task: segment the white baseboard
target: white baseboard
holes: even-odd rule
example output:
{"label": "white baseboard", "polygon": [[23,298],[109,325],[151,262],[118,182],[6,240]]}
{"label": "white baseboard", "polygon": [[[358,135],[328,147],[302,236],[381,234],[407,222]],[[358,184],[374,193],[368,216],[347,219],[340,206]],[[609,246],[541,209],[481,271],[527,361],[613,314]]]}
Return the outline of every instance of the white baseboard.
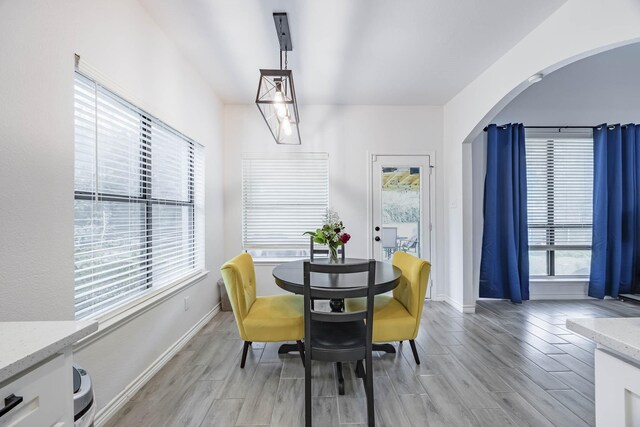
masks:
{"label": "white baseboard", "polygon": [[170,359],[186,345],[188,341],[200,331],[220,310],[220,302],[181,337],[162,354],[124,389],[117,395],[96,414],[94,423],[95,427],[100,427],[105,425],[109,420],[113,416],[152,378]]}
{"label": "white baseboard", "polygon": [[465,305],[461,304],[450,297],[448,296],[444,296],[443,299],[444,301],[458,311],[465,314],[472,314],[476,312],[476,307],[475,303],[470,305]]}

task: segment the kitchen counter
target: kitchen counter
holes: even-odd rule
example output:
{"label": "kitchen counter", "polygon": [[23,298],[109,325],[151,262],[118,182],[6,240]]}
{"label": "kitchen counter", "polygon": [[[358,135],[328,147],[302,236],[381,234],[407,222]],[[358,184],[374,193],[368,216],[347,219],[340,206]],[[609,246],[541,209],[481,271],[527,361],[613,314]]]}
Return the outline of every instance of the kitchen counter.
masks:
{"label": "kitchen counter", "polygon": [[568,329],[576,333],[594,341],[601,346],[613,351],[626,358],[635,362],[640,363],[640,318],[591,318],[587,319],[568,319],[566,325]]}
{"label": "kitchen counter", "polygon": [[0,384],[12,377],[32,367],[69,347],[74,343],[90,334],[98,329],[98,323],[93,321],[34,321],[32,322],[0,322]]}
{"label": "kitchen counter", "polygon": [[591,318],[589,319],[568,319],[566,325],[568,329],[598,343],[595,352],[595,391],[596,425],[610,427],[640,426],[640,318]]}

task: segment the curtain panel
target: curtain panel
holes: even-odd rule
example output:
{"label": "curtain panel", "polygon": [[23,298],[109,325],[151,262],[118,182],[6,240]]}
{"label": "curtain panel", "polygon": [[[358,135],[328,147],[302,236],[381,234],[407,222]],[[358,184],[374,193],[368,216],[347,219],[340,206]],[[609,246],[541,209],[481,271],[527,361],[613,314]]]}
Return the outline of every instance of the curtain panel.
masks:
{"label": "curtain panel", "polygon": [[599,298],[610,296],[616,298],[619,293],[630,293],[640,281],[640,169],[640,126],[631,124],[625,126],[617,125],[609,126],[605,124],[594,129],[594,180],[592,257],[588,296]]}
{"label": "curtain panel", "polygon": [[525,133],[523,124],[512,124],[501,126],[490,124],[487,130],[487,166],[484,195],[484,221],[479,290],[479,297],[509,299],[513,302],[518,303],[529,299],[529,269],[528,246],[527,204]]}

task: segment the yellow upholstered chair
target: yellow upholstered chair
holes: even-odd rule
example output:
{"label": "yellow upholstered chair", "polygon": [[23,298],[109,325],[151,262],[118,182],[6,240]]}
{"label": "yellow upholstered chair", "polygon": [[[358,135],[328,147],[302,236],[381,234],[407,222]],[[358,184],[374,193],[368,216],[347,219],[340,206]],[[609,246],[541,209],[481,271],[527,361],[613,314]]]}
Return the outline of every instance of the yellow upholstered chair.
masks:
{"label": "yellow upholstered chair", "polygon": [[244,341],[244,345],[240,368],[244,368],[248,349],[252,342],[267,342],[296,341],[304,363],[304,357],[302,340],[304,335],[304,323],[303,300],[302,296],[290,294],[261,297],[256,297],[256,283],[254,265],[251,255],[243,253],[226,262],[221,268],[221,271],[237,325],[240,337]]}
{"label": "yellow upholstered chair", "polygon": [[[429,278],[431,263],[404,252],[395,252],[391,263],[402,271],[400,282],[390,295],[379,295],[375,297],[373,329],[373,341],[378,343],[409,340],[416,363],[420,364],[414,340],[418,333]],[[365,301],[361,299],[350,299],[345,301],[347,311],[361,311],[365,306]]]}

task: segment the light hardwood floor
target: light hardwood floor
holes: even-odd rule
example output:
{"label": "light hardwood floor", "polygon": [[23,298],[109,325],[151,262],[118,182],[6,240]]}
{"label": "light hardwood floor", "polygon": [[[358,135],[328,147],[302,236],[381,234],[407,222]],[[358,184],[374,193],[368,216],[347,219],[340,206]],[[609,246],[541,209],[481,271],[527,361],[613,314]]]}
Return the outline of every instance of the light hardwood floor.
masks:
{"label": "light hardwood floor", "polygon": [[[416,340],[422,364],[416,365],[407,342],[399,346],[397,354],[377,354],[374,360],[376,422],[377,426],[581,426],[594,425],[594,394],[593,343],[568,331],[565,326],[566,319],[572,317],[640,317],[640,306],[611,300],[603,301],[580,300],[576,301],[530,301],[518,306],[504,301],[480,301],[476,314],[462,315],[443,302],[426,302],[419,336]],[[278,343],[254,344],[244,369],[238,368],[242,345],[231,313],[221,312],[206,326],[109,422],[109,426],[224,426],[245,425],[302,426],[304,418],[304,370],[298,355],[277,355]],[[345,365],[346,394],[338,397],[333,364],[313,362],[314,426],[362,425],[366,422],[363,382]]]}

